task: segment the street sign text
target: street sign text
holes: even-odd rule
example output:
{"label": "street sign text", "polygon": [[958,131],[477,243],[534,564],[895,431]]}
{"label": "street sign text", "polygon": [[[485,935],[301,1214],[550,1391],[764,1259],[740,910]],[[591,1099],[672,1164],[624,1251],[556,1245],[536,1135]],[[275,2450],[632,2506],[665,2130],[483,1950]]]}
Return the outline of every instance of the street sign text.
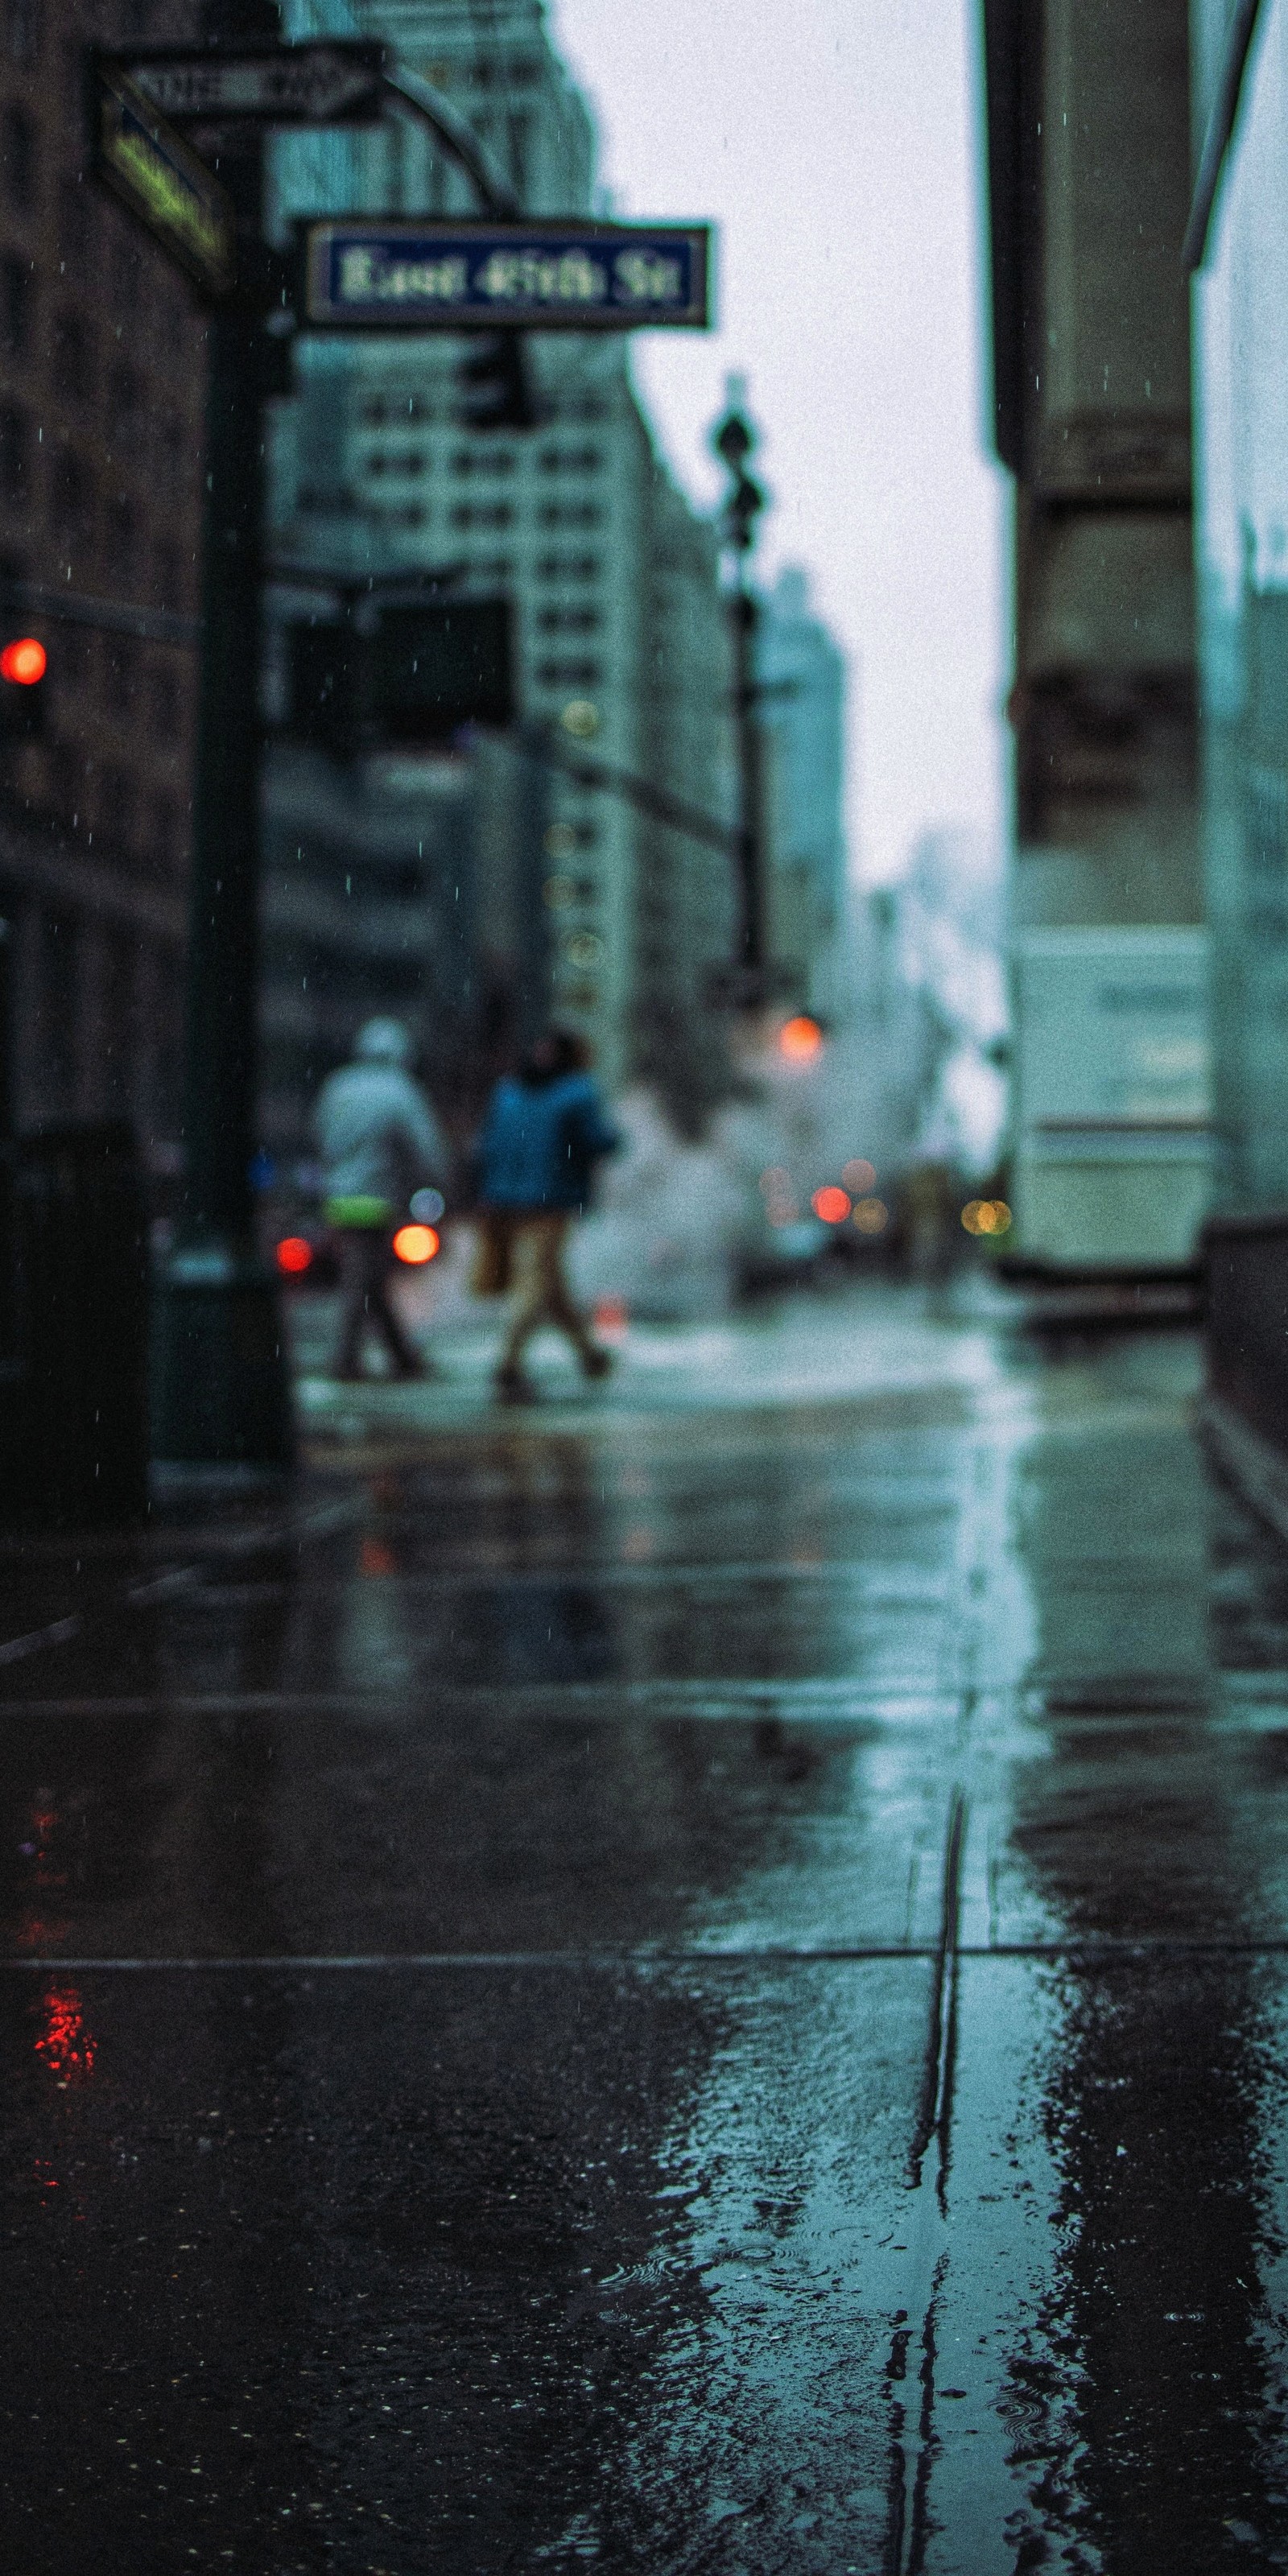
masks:
{"label": "street sign text", "polygon": [[514,327],[625,330],[646,327],[707,327],[710,227],[547,223],[499,224],[434,223],[354,218],[314,222],[305,227],[305,320],[314,327],[468,331]]}
{"label": "street sign text", "polygon": [[381,116],[384,48],[378,43],[340,40],[239,51],[216,49],[147,49],[118,56],[116,65],[155,106],[174,123],[233,123],[247,121],[272,125],[369,122]]}

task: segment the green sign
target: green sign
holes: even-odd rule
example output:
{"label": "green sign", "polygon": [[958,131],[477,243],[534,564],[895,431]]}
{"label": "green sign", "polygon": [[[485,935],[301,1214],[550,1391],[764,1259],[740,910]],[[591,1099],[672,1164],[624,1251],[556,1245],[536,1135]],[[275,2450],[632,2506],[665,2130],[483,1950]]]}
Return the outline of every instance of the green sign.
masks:
{"label": "green sign", "polygon": [[236,281],[236,227],[232,200],[217,178],[128,77],[100,60],[92,72],[93,159],[96,173],[208,295],[219,300],[228,295]]}

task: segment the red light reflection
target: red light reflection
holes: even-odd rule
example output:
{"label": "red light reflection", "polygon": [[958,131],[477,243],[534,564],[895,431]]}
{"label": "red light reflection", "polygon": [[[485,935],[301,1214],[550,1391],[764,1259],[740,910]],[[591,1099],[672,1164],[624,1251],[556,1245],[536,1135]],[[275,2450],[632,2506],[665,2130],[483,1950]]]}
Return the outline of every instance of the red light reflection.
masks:
{"label": "red light reflection", "polygon": [[86,2025],[79,1991],[72,1986],[50,1987],[42,1999],[43,2026],[34,2043],[35,2051],[53,2076],[64,2085],[85,2079],[92,2072],[97,2047]]}

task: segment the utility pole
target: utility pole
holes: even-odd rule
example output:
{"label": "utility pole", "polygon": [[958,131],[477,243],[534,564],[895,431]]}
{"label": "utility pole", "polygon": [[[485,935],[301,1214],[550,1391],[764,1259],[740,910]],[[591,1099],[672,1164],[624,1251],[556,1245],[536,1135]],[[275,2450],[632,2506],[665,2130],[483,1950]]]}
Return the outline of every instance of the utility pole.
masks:
{"label": "utility pole", "polygon": [[752,1008],[766,997],[766,936],[763,827],[763,739],[759,711],[758,645],[759,605],[751,581],[751,558],[759,515],[765,505],[765,494],[745,469],[757,441],[742,409],[739,380],[729,380],[730,409],[713,434],[713,443],[731,477],[721,526],[724,542],[734,559],[734,580],[729,595],[738,755],[738,802],[737,833],[740,909],[733,978],[733,998]]}
{"label": "utility pole", "polygon": [[[250,1166],[255,1151],[261,817],[259,672],[265,479],[263,414],[273,350],[265,327],[262,140],[244,127],[218,156],[218,175],[236,207],[240,275],[236,292],[210,312],[202,560],[202,645],[194,806],[183,1099],[184,1179],[177,1242],[159,1281],[155,1332],[154,1453],[164,1461],[268,1467],[288,1465],[294,1446],[278,1284],[256,1248]],[[210,43],[280,42],[276,0],[207,0],[203,32]]]}

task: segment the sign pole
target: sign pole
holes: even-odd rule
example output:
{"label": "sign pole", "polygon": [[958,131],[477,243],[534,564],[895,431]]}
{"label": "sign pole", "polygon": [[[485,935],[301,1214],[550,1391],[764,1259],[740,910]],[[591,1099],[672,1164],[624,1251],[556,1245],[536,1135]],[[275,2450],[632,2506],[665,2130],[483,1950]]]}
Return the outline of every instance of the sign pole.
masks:
{"label": "sign pole", "polygon": [[[210,319],[202,565],[202,646],[194,802],[183,1109],[184,1177],[178,1238],[159,1282],[154,1343],[154,1454],[165,1462],[269,1468],[289,1465],[294,1447],[278,1285],[255,1245],[250,1165],[255,1148],[261,816],[259,679],[264,477],[263,413],[269,346],[257,297],[263,198],[262,143],[250,134],[220,159],[219,177],[232,198],[249,285],[215,307]],[[277,9],[265,0],[208,0],[205,31],[211,38],[277,40]]]}

